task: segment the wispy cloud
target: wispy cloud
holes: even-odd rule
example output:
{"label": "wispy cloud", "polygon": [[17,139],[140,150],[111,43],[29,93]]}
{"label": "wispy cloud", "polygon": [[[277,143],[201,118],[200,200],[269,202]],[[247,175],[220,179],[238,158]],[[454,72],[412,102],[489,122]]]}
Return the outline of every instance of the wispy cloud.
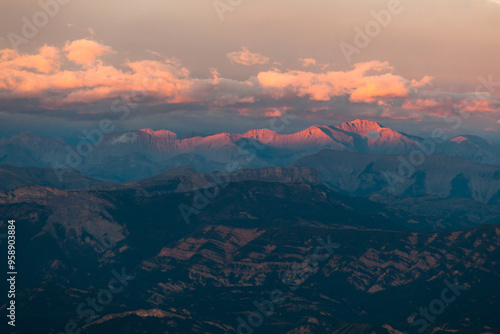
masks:
{"label": "wispy cloud", "polygon": [[305,68],[306,67],[313,66],[317,64],[317,63],[316,59],[310,58],[300,58],[299,60]]}
{"label": "wispy cloud", "polygon": [[241,51],[232,52],[227,54],[227,56],[231,62],[247,66],[255,65],[260,64],[266,64],[269,62],[270,58],[264,56],[258,53],[251,52],[247,47],[242,47]]}
{"label": "wispy cloud", "polygon": [[138,137],[137,134],[129,132],[128,132],[116,137],[112,138],[111,143],[111,145],[131,143],[136,141]]}

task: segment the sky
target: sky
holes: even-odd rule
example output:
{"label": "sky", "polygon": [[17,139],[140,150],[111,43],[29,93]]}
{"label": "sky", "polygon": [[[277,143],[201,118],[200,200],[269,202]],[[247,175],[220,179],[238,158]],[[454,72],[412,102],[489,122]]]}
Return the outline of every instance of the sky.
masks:
{"label": "sky", "polygon": [[[397,130],[416,135],[428,135],[437,127],[454,134],[475,134],[500,143],[500,77],[498,32],[500,28],[500,0],[251,0],[144,0],[140,2],[128,0],[16,0],[1,0],[0,6],[0,134],[2,138],[28,131],[48,136],[79,137],[83,129],[97,128],[103,119],[111,119],[119,130],[144,128],[167,129],[181,134],[193,131],[209,134],[220,132],[242,132],[256,128],[268,128],[272,117],[293,116],[287,132],[297,131],[314,124],[331,125],[356,119],[372,120]],[[125,118],[119,113],[125,109],[129,110]]]}

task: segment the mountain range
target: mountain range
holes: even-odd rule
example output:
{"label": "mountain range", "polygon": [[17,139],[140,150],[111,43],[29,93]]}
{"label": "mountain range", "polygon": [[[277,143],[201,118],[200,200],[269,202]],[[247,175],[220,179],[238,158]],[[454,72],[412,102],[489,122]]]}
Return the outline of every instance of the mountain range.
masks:
{"label": "mountain range", "polygon": [[[304,334],[499,333],[500,168],[498,146],[475,136],[460,136],[447,140],[406,135],[369,121],[358,120],[336,126],[314,126],[294,134],[279,134],[270,130],[253,130],[243,134],[224,133],[208,136],[194,133],[180,138],[171,131],[141,130],[107,134],[92,143],[71,146],[62,139],[42,137],[26,133],[0,141],[0,244],[7,229],[7,217],[16,218],[16,264],[22,278],[16,283],[17,326],[14,332],[0,324],[3,333],[24,334],[36,332],[96,334],[113,332],[134,333],[269,333]],[[445,288],[458,293],[435,317],[421,312],[441,300]],[[122,289],[109,288],[112,279],[121,278]],[[0,311],[9,306],[2,302]],[[278,291],[282,299],[273,298]]]}
{"label": "mountain range", "polygon": [[[0,192],[0,210],[3,216],[17,218],[17,244],[30,247],[19,247],[17,252],[18,272],[27,273],[17,284],[18,327],[14,333],[63,332],[68,323],[83,334],[107,333],[112,330],[129,333],[328,333],[395,334],[404,331],[413,333],[422,328],[422,315],[412,320],[411,315],[437,298],[449,282],[459,284],[461,293],[439,316],[426,324],[424,333],[497,333],[500,328],[497,311],[500,305],[498,296],[500,225],[494,224],[467,228],[467,217],[444,217],[439,213],[419,213],[336,192],[324,184],[318,172],[308,167],[272,168],[235,170],[222,185],[213,182],[221,173],[199,173],[189,168],[174,169],[138,182],[90,184],[91,188],[83,189],[77,184],[83,177],[76,172],[67,175],[77,180],[69,183],[69,189],[36,185],[30,185]],[[108,302],[103,299],[102,291],[117,273],[127,278],[127,285]],[[178,207],[199,202],[201,193],[212,194],[208,202],[187,223]],[[309,261],[320,245],[328,245],[319,253],[325,260],[314,265]],[[281,291],[283,301],[271,307],[268,301],[275,291]],[[101,301],[93,313],[84,305],[96,298]],[[251,320],[251,312],[263,312],[262,322]]]}
{"label": "mountain range", "polygon": [[[148,129],[105,134],[100,136],[89,131],[79,144],[71,145],[59,138],[48,138],[28,133],[24,133],[14,137],[0,139],[0,164],[61,169],[68,168],[75,168],[86,175],[102,179],[121,182],[141,179],[155,175],[169,168],[188,166],[202,172],[227,171],[243,168],[253,168],[286,165],[306,156],[317,153],[324,149],[372,154],[408,154],[425,149],[426,138],[407,135],[385,127],[375,122],[359,120],[335,126],[312,126],[302,131],[291,134],[281,134],[268,129],[252,130],[242,134],[223,133],[207,136],[195,134],[191,137],[181,139],[173,132],[166,130],[155,131]],[[426,141],[433,143],[432,153],[448,156],[462,157],[468,160],[479,163],[500,166],[500,146],[477,137],[464,135],[446,140],[431,138]]]}

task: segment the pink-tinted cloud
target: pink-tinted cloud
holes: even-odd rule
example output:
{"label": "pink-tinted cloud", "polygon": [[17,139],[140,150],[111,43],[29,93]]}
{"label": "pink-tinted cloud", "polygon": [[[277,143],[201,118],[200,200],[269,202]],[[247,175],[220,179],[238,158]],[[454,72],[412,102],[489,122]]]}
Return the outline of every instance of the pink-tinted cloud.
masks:
{"label": "pink-tinted cloud", "polygon": [[[394,120],[411,120],[422,121],[423,119],[423,115],[419,113],[415,112],[403,112],[400,110],[388,108],[385,108],[381,114],[380,113],[380,117],[386,118]],[[376,116],[378,115],[373,115]]]}
{"label": "pink-tinted cloud", "polygon": [[315,66],[317,63],[316,59],[310,58],[302,58],[298,60],[302,63],[302,64],[304,67]]}
{"label": "pink-tinted cloud", "polygon": [[432,99],[425,98],[427,99],[425,99],[408,100],[403,104],[402,108],[405,110],[412,110],[417,111],[422,110],[426,110],[437,107],[441,104],[437,101]]}
{"label": "pink-tinted cloud", "polygon": [[231,62],[243,65],[248,66],[259,64],[263,65],[269,63],[270,58],[264,56],[258,53],[254,53],[250,51],[247,47],[242,47],[241,51],[232,52],[227,54],[227,56]]}
{"label": "pink-tinted cloud", "polygon": [[[120,68],[105,64],[97,58],[100,52],[94,52],[96,44],[92,43],[90,52],[79,51],[80,59],[70,52],[65,55],[86,65],[76,70],[62,69],[64,61],[58,48],[42,47],[37,55],[19,55],[13,50],[2,50],[0,54],[0,99],[21,98],[37,98],[43,107],[51,109],[67,107],[73,105],[84,104],[88,105],[109,99],[119,97],[126,92],[136,91],[146,93],[149,104],[186,103],[195,102],[222,106],[240,103],[254,103],[258,97],[258,91],[252,82],[221,78],[216,69],[211,69],[211,78],[193,78],[188,70],[175,59],[128,61]],[[79,45],[69,42],[65,48],[69,45]]]}
{"label": "pink-tinted cloud", "polygon": [[[34,54],[20,54],[10,49],[0,50],[0,100],[26,98],[39,101],[41,106],[48,109],[60,109],[85,105],[92,106],[134,92],[141,92],[147,96],[145,104],[152,105],[187,103],[201,104],[205,110],[230,109],[244,115],[273,117],[285,110],[291,110],[305,118],[331,117],[336,113],[357,112],[359,117],[366,115],[385,117],[395,119],[422,119],[423,115],[437,117],[448,116],[455,108],[468,113],[500,112],[500,100],[492,95],[454,94],[421,90],[432,84],[432,77],[426,76],[420,80],[405,78],[395,73],[395,69],[386,62],[373,61],[355,64],[351,69],[343,71],[322,71],[316,65],[317,72],[301,70],[289,70],[283,71],[276,69],[258,72],[246,80],[238,80],[224,77],[214,68],[207,69],[206,77],[194,77],[188,69],[175,59],[126,61],[119,67],[106,64],[100,57],[106,53],[113,52],[111,48],[90,40],[80,40],[68,43],[61,49],[51,46],[43,46]],[[246,63],[253,63],[252,57],[244,56]],[[67,61],[82,65],[76,68]]]}
{"label": "pink-tinted cloud", "polygon": [[283,115],[283,111],[276,108],[272,111],[266,111],[264,115],[267,117],[279,117]]}
{"label": "pink-tinted cloud", "polygon": [[64,47],[64,51],[68,60],[80,65],[84,66],[88,66],[94,64],[97,59],[104,54],[113,52],[112,48],[108,46],[103,45],[92,40],[86,39],[81,39],[70,42],[68,41]]}
{"label": "pink-tinted cloud", "polygon": [[430,116],[437,117],[449,117],[458,114],[500,113],[500,99],[488,93],[465,93],[461,94],[441,92],[434,93],[430,92],[415,94],[405,99],[401,109],[405,111],[414,111],[421,112]]}
{"label": "pink-tinted cloud", "polygon": [[373,102],[379,99],[390,98],[403,97],[407,96],[410,91],[410,87],[407,80],[401,77],[392,75],[388,73],[380,76],[370,76],[361,81],[360,85],[354,89],[351,95],[351,101],[354,102],[368,103]]}
{"label": "pink-tinted cloud", "polygon": [[381,62],[373,61],[371,62],[356,64],[353,70],[349,71],[332,71],[324,73],[318,73],[293,70],[292,71],[282,72],[275,70],[259,73],[257,78],[261,86],[282,95],[287,93],[291,93],[295,94],[299,97],[308,97],[312,100],[317,101],[328,101],[335,97],[349,95],[351,102],[362,103],[369,103],[374,102],[378,99],[389,98],[403,97],[407,96],[413,86],[412,82],[400,76],[392,74],[393,68],[386,62]]}
{"label": "pink-tinted cloud", "polygon": [[412,79],[412,86],[418,88],[418,87],[422,87],[430,85],[432,85],[432,80],[435,79],[431,76],[425,75],[422,79],[418,81],[414,79],[413,81]]}
{"label": "pink-tinted cloud", "polygon": [[45,45],[39,49],[39,53],[35,55],[21,55],[16,51],[12,49],[8,49],[0,50],[0,71],[17,70],[33,70],[40,73],[50,73],[59,69],[60,52],[57,48]]}
{"label": "pink-tinted cloud", "polygon": [[484,99],[473,99],[465,100],[460,102],[460,107],[462,112],[471,113],[494,113],[500,111],[500,99],[492,96],[490,98]]}

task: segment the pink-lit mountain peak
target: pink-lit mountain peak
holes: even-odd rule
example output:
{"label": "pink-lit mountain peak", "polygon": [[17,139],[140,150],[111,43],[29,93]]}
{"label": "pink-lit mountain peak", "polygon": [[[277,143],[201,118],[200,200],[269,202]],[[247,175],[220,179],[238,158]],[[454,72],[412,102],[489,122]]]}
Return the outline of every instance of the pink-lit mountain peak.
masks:
{"label": "pink-lit mountain peak", "polygon": [[256,129],[248,131],[242,135],[242,137],[247,138],[253,138],[258,140],[262,139],[269,140],[274,138],[277,134],[275,131],[268,129]]}
{"label": "pink-lit mountain peak", "polygon": [[469,139],[464,136],[459,136],[455,137],[451,139],[450,140],[457,143],[461,143],[463,142],[470,143]]}
{"label": "pink-lit mountain peak", "polygon": [[161,137],[166,138],[175,139],[177,138],[177,134],[171,131],[167,130],[157,130],[157,131],[150,129],[140,129],[139,131],[149,134],[151,136],[160,138]]}
{"label": "pink-lit mountain peak", "polygon": [[344,131],[356,133],[360,135],[366,136],[373,132],[377,133],[383,129],[385,129],[383,126],[376,122],[358,119],[351,122],[344,123],[337,127],[338,128]]}
{"label": "pink-lit mountain peak", "polygon": [[470,144],[482,146],[480,145],[485,145],[487,146],[491,144],[486,141],[486,140],[480,137],[472,135],[460,135],[449,140],[459,144],[465,143]]}
{"label": "pink-lit mountain peak", "polygon": [[314,125],[308,128],[298,132],[290,134],[281,134],[269,129],[256,129],[248,131],[243,134],[227,133],[223,132],[202,138],[200,137],[180,140],[175,133],[167,130],[162,130],[154,131],[150,129],[144,129],[139,131],[147,134],[158,145],[165,145],[168,141],[169,151],[175,147],[183,151],[197,148],[210,149],[226,147],[234,147],[239,140],[243,138],[247,138],[256,140],[261,143],[279,148],[298,149],[303,149],[307,147],[328,147],[336,149],[353,149],[355,145],[356,135],[367,138],[369,144],[377,145],[400,146],[402,141],[412,141],[398,132],[382,126],[376,122],[357,119],[353,121],[336,126]]}
{"label": "pink-lit mountain peak", "polygon": [[298,132],[293,135],[304,137],[314,137],[318,138],[328,136],[328,134],[331,130],[332,129],[328,129],[328,127],[320,125],[313,125],[313,126]]}

